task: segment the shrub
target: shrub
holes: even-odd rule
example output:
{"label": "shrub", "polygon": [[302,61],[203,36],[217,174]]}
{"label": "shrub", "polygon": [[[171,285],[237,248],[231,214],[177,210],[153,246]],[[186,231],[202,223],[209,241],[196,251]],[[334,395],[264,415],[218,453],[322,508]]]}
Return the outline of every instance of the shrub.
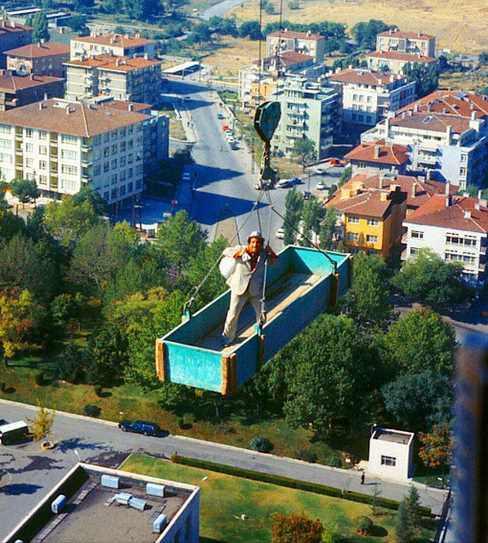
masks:
{"label": "shrub", "polygon": [[373,527],[373,522],[370,518],[365,516],[362,516],[357,519],[357,532],[361,535],[369,535]]}
{"label": "shrub", "polygon": [[45,383],[44,374],[41,372],[35,374],[35,381],[36,385],[41,386],[43,386]]}
{"label": "shrub", "polygon": [[272,451],[274,446],[267,438],[260,436],[255,436],[249,443],[249,448],[256,451],[264,453],[268,453]]}
{"label": "shrub", "polygon": [[88,404],[84,406],[84,414],[87,416],[92,417],[96,417],[100,414],[101,410],[98,406],[92,404]]}
{"label": "shrub", "polygon": [[179,430],[180,429],[184,429],[185,427],[185,421],[184,417],[178,417],[177,422]]}
{"label": "shrub", "polygon": [[331,455],[327,457],[325,463],[330,466],[332,467],[341,468],[342,466],[342,461],[341,457],[337,454],[331,454]]}
{"label": "shrub", "polygon": [[94,387],[95,395],[96,393],[97,397],[103,397],[103,387],[99,385],[98,385]]}
{"label": "shrub", "polygon": [[316,463],[318,458],[316,453],[309,448],[303,448],[305,449],[300,449],[296,451],[296,455],[298,459],[311,463]]}

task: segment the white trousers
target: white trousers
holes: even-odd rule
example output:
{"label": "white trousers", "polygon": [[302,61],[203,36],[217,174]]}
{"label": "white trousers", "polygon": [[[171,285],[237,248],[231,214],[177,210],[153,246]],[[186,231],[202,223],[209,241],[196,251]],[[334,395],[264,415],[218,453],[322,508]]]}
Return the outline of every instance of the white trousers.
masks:
{"label": "white trousers", "polygon": [[256,315],[256,322],[259,324],[261,312],[260,296],[251,296],[247,291],[241,295],[231,294],[230,304],[224,327],[224,336],[232,342],[235,338],[238,324],[239,316],[247,301],[251,304],[255,311]]}

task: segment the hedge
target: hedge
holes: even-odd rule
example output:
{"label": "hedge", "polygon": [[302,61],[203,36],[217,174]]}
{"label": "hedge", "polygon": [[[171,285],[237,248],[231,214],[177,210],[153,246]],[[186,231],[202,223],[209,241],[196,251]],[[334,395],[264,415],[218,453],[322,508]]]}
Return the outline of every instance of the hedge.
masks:
{"label": "hedge", "polygon": [[[274,484],[286,487],[344,499],[351,501],[372,505],[394,510],[398,510],[399,502],[386,498],[368,495],[357,492],[339,489],[325,485],[299,480],[277,475],[255,471],[224,464],[177,455],[172,455],[171,460],[175,463],[213,471],[257,481]],[[418,507],[419,512],[422,516],[433,517],[431,509],[426,507]]]}

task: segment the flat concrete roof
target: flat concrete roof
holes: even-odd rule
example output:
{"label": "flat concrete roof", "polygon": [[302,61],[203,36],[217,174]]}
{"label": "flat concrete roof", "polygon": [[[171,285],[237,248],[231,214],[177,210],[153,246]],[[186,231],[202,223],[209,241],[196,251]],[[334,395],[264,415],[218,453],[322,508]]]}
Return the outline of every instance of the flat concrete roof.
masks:
{"label": "flat concrete roof", "polygon": [[375,430],[373,437],[375,439],[406,445],[408,445],[414,434],[408,432],[404,432],[387,429],[382,429],[380,428]]}
{"label": "flat concrete roof", "polygon": [[[15,541],[15,537],[26,538],[33,543],[80,543],[95,542],[154,543],[162,537],[164,531],[192,496],[197,487],[151,478],[116,470],[112,470],[79,463],[48,496],[44,502],[43,510],[38,510],[17,529],[6,541]],[[128,494],[145,502],[144,511],[116,502],[115,496],[122,493]],[[69,496],[60,513],[56,515],[50,514],[50,504],[61,494]],[[146,494],[146,485],[149,482],[165,486],[164,497],[150,495]],[[153,522],[161,513],[167,516],[167,521],[161,533],[152,533]],[[119,478],[119,488],[110,488],[101,484],[102,474]]]}

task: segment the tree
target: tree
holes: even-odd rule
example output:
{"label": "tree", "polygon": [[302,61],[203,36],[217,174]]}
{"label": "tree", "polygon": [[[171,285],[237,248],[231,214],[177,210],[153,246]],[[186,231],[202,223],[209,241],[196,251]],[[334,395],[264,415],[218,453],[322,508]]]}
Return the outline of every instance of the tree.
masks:
{"label": "tree", "polygon": [[416,81],[416,92],[419,97],[423,97],[437,89],[439,81],[439,68],[437,63],[422,64],[416,63],[411,64],[407,63],[403,69],[403,73],[409,81]]}
{"label": "tree", "polygon": [[189,255],[196,257],[201,254],[204,249],[206,236],[197,223],[190,220],[186,211],[179,211],[172,217],[164,222],[159,229],[156,242],[156,246],[160,251],[165,261],[167,266],[172,268],[177,276],[179,277],[188,263]]}
{"label": "tree", "polygon": [[72,383],[78,383],[83,382],[85,374],[85,370],[87,362],[87,351],[84,349],[72,343],[68,343],[60,358],[56,368],[56,375],[58,379]]}
{"label": "tree", "polygon": [[22,218],[16,216],[5,208],[0,208],[0,239],[4,242],[10,239],[14,236],[24,232],[25,228],[25,223]]}
{"label": "tree", "polygon": [[18,198],[18,199],[23,205],[32,201],[35,201],[39,196],[39,191],[35,182],[36,181],[25,179],[17,179],[10,183],[12,194]]}
{"label": "tree", "polygon": [[32,42],[37,43],[43,41],[47,42],[50,38],[48,27],[48,22],[45,14],[42,10],[33,16],[30,25],[33,29],[32,38]]}
{"label": "tree", "polygon": [[390,326],[388,333],[384,337],[384,347],[387,357],[394,368],[400,375],[421,373],[427,368],[435,372],[449,376],[453,370],[456,347],[455,332],[451,325],[443,321],[440,315],[429,309],[420,309],[407,312]]}
{"label": "tree", "polygon": [[194,26],[191,32],[188,37],[188,41],[190,44],[197,43],[208,43],[212,41],[212,34],[209,23],[203,22]]}
{"label": "tree", "polygon": [[40,406],[37,412],[35,419],[29,421],[30,423],[30,431],[35,441],[39,441],[46,438],[49,438],[53,427],[55,414],[54,411],[49,411],[47,408]]}
{"label": "tree", "polygon": [[322,523],[318,520],[312,520],[305,516],[294,513],[288,515],[280,513],[275,513],[272,518],[272,543],[321,543],[324,530]]}
{"label": "tree", "polygon": [[44,218],[44,223],[49,233],[60,242],[62,246],[68,249],[72,249],[82,236],[91,228],[100,222],[99,215],[92,202],[87,199],[80,202],[75,197],[68,196],[60,203],[52,202],[47,205]]}
{"label": "tree", "polygon": [[387,412],[393,417],[397,423],[413,431],[430,429],[434,423],[448,422],[452,415],[453,391],[452,384],[447,376],[438,374],[429,369],[420,373],[404,375],[399,377],[394,381],[383,386],[381,390]]}
{"label": "tree", "polygon": [[367,22],[358,22],[352,29],[352,35],[360,47],[367,49],[375,49],[376,45],[376,39],[378,34],[392,27],[380,20],[371,19]]}
{"label": "tree", "polygon": [[452,434],[448,423],[443,423],[434,426],[430,433],[419,433],[419,440],[421,444],[419,451],[419,457],[426,466],[430,468],[445,468],[449,466],[451,462],[453,443]]}
{"label": "tree", "polygon": [[127,361],[127,339],[118,328],[112,325],[106,325],[94,333],[90,338],[88,346],[88,361],[86,369],[86,379],[88,383],[106,386],[112,386],[121,381],[123,369]]}
{"label": "tree", "polygon": [[376,255],[368,255],[364,253],[360,253],[354,256],[353,267],[352,285],[344,299],[344,306],[346,310],[360,325],[383,324],[390,318],[392,307],[389,301],[389,294],[387,277],[388,273],[387,268],[382,258]]}
{"label": "tree", "polygon": [[351,425],[352,421],[359,422],[357,406],[364,398],[363,412],[367,412],[366,399],[376,375],[370,363],[372,352],[366,342],[361,336],[355,324],[350,318],[343,316],[321,315],[301,334],[288,345],[277,358],[277,364],[284,365],[285,395],[284,412],[288,423],[294,427],[313,428],[317,435],[326,436],[332,432],[335,424]]}
{"label": "tree", "polygon": [[410,522],[409,512],[408,509],[408,505],[404,499],[400,504],[397,514],[396,519],[396,524],[395,529],[397,541],[399,543],[414,543],[415,534]]}
{"label": "tree", "polygon": [[488,65],[488,52],[486,51],[479,53],[479,61],[481,65]]}
{"label": "tree", "polygon": [[74,0],[74,7],[75,11],[87,11],[91,10],[94,6],[95,4],[95,0]]}
{"label": "tree", "polygon": [[464,301],[469,297],[470,291],[463,282],[461,276],[463,267],[457,263],[444,262],[439,256],[429,249],[422,249],[415,257],[407,260],[391,282],[405,295],[435,307],[442,307],[454,303]]}
{"label": "tree", "polygon": [[127,14],[130,18],[142,21],[146,21],[150,19],[158,13],[162,8],[160,2],[153,0],[124,0],[124,4],[125,10]]}
{"label": "tree", "polygon": [[337,224],[338,215],[336,209],[331,207],[327,208],[323,208],[325,214],[320,224],[319,234],[320,242],[320,248],[322,249],[331,250],[335,248],[336,244],[336,240],[335,240]]}
{"label": "tree", "polygon": [[37,305],[34,301],[29,291],[16,289],[0,289],[0,346],[6,359],[13,358],[17,352],[24,350],[37,348],[39,339],[38,333],[44,318],[44,312],[41,306]]}
{"label": "tree", "polygon": [[283,226],[284,230],[284,244],[289,245],[294,243],[296,238],[304,203],[303,194],[294,188],[288,191],[285,202],[285,217]]}
{"label": "tree", "polygon": [[262,35],[259,22],[257,21],[245,21],[240,25],[239,30],[239,36],[243,38],[249,37],[249,39],[253,40],[257,40],[262,39]]}
{"label": "tree", "polygon": [[315,145],[308,137],[304,136],[304,137],[295,139],[294,148],[293,146],[292,155],[300,159],[300,162],[304,172],[307,163],[312,161],[316,159],[317,155]]}
{"label": "tree", "polygon": [[50,311],[52,323],[60,329],[64,331],[68,327],[72,327],[74,321],[78,320],[81,308],[83,304],[83,298],[80,294],[62,293],[53,299],[50,305]]}
{"label": "tree", "polygon": [[352,172],[352,168],[351,166],[347,166],[342,172],[339,179],[338,183],[338,187],[340,187],[344,185],[350,178],[351,180]]}
{"label": "tree", "polygon": [[420,497],[417,488],[411,484],[408,495],[404,499],[408,513],[409,520],[412,530],[416,536],[420,526],[421,519],[420,510]]}
{"label": "tree", "polygon": [[306,238],[310,239],[312,242],[318,235],[321,228],[321,221],[324,214],[324,206],[314,197],[304,201],[302,213],[302,232],[303,236],[300,242],[301,245],[306,246],[310,246],[310,242]]}
{"label": "tree", "polygon": [[23,235],[16,235],[7,241],[0,242],[0,286],[18,287],[22,290],[28,290],[37,301],[49,301],[58,287],[59,279],[58,269],[48,245],[42,241],[36,243]]}

